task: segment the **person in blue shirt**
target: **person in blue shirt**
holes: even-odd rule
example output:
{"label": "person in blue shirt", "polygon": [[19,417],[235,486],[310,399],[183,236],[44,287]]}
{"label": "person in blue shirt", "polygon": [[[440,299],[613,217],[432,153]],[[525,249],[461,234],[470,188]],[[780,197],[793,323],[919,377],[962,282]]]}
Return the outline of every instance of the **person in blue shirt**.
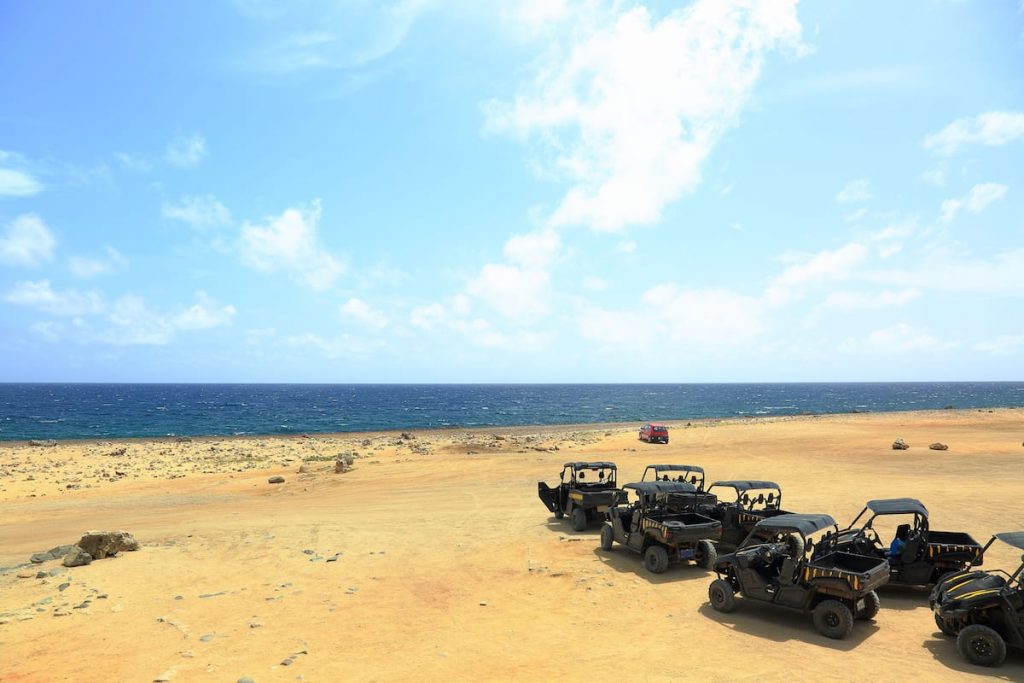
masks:
{"label": "person in blue shirt", "polygon": [[901,526],[897,531],[896,535],[890,545],[888,556],[890,563],[894,563],[900,559],[906,544],[906,538],[910,530],[904,526]]}

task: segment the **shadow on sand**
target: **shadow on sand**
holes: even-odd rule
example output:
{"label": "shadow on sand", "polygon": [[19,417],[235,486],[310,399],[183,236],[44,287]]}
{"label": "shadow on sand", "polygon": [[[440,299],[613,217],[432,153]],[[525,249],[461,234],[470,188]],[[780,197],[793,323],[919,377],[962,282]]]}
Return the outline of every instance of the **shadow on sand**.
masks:
{"label": "shadow on sand", "polygon": [[838,651],[850,651],[856,648],[880,629],[873,621],[856,621],[851,636],[842,640],[831,639],[819,633],[814,626],[811,615],[738,597],[735,612],[723,613],[715,611],[707,601],[697,610],[702,616],[724,628],[777,642],[796,640]]}
{"label": "shadow on sand", "polygon": [[642,555],[616,544],[611,552],[602,550],[599,545],[593,551],[603,565],[623,574],[630,574],[645,579],[651,583],[658,584],[680,581],[687,581],[695,579],[709,581],[715,575],[691,562],[672,562],[664,574],[655,574],[649,571],[644,567]]}
{"label": "shadow on sand", "polygon": [[946,636],[936,629],[930,638],[922,642],[923,647],[930,652],[935,660],[951,670],[966,674],[987,675],[996,680],[1015,681],[1024,681],[1024,657],[1020,651],[1009,647],[1005,664],[999,668],[988,668],[974,665],[967,662],[958,652],[956,638]]}

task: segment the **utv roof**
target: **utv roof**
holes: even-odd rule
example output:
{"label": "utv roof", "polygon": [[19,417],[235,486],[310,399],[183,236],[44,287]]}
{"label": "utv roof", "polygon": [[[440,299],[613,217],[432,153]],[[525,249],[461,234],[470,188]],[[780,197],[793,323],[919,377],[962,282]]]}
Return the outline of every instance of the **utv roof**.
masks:
{"label": "utv roof", "polygon": [[692,471],[704,473],[704,469],[700,466],[673,464],[661,464],[659,465],[648,465],[646,469],[653,469],[658,472],[663,471]]}
{"label": "utv roof", "polygon": [[1015,532],[1005,532],[996,534],[995,536],[1002,541],[1016,548],[1024,550],[1024,531],[1019,531]]}
{"label": "utv roof", "polygon": [[579,462],[568,462],[564,464],[564,467],[575,469],[616,469],[615,463],[603,461],[589,462],[577,461]]}
{"label": "utv roof", "polygon": [[789,529],[798,531],[806,536],[820,530],[837,525],[835,520],[827,514],[784,514],[762,520],[756,524],[756,528],[781,529]]}
{"label": "utv roof", "polygon": [[927,518],[928,514],[927,508],[918,500],[911,498],[895,498],[893,499],[885,499],[871,500],[867,502],[866,507],[877,515],[898,514],[919,514]]}
{"label": "utv roof", "polygon": [[653,495],[659,493],[692,493],[698,491],[693,485],[687,482],[657,481],[650,481],[648,482],[636,482],[627,484],[622,488],[635,490],[642,495]]}
{"label": "utv roof", "polygon": [[731,487],[741,492],[743,491],[757,489],[774,489],[781,490],[781,488],[777,483],[769,481],[749,480],[728,480],[726,481],[717,481],[711,484],[711,486],[722,486]]}

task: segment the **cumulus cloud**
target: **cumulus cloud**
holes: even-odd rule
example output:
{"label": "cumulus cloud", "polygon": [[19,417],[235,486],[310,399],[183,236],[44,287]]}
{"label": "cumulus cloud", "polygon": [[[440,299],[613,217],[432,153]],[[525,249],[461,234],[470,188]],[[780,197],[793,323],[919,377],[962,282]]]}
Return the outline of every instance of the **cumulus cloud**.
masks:
{"label": "cumulus cloud", "polygon": [[838,192],[835,199],[839,203],[846,203],[863,202],[871,199],[872,195],[870,184],[868,180],[864,179],[858,179],[849,182]]}
{"label": "cumulus cloud", "polygon": [[996,183],[983,183],[974,185],[965,197],[957,199],[948,199],[943,202],[940,209],[940,221],[949,222],[953,220],[961,209],[977,214],[981,213],[987,206],[1005,196],[1009,187]]}
{"label": "cumulus cloud", "polygon": [[535,79],[511,102],[489,102],[485,107],[488,129],[537,140],[542,170],[568,181],[571,186],[548,221],[551,226],[582,224],[597,230],[614,231],[630,225],[656,222],[664,207],[698,186],[702,164],[726,130],[735,125],[762,70],[766,54],[780,48],[802,49],[794,1],[778,0],[756,3],[742,1],[700,0],[692,5],[671,12],[657,21],[645,7],[606,11],[589,4],[574,13],[573,39],[566,53],[556,51],[539,69]]}
{"label": "cumulus cloud", "polygon": [[838,249],[822,251],[788,267],[772,281],[765,292],[765,298],[768,302],[780,304],[801,296],[806,288],[825,282],[845,279],[855,267],[864,262],[869,253],[868,248],[859,243],[851,242]]}
{"label": "cumulus cloud", "polygon": [[233,305],[221,305],[204,291],[196,291],[197,302],[171,318],[174,328],[182,330],[201,330],[230,324],[237,311]]}
{"label": "cumulus cloud", "polygon": [[321,203],[316,199],[309,207],[288,208],[281,215],[268,217],[262,225],[245,222],[242,226],[238,245],[242,262],[249,267],[267,273],[284,272],[314,290],[328,290],[345,271],[344,263],[320,245],[318,234],[318,227],[321,216]]}
{"label": "cumulus cloud", "polygon": [[97,314],[103,311],[105,307],[102,296],[98,292],[92,291],[82,292],[74,289],[64,290],[54,290],[49,280],[25,281],[16,283],[14,287],[4,295],[4,300],[9,303],[31,307],[55,315],[75,316]]}
{"label": "cumulus cloud", "polygon": [[467,284],[466,291],[471,295],[508,318],[523,322],[546,315],[549,309],[546,295],[550,278],[546,271],[504,264],[485,264],[475,278]]}
{"label": "cumulus cloud", "polygon": [[507,259],[528,268],[543,268],[549,266],[558,255],[561,245],[561,239],[555,231],[546,229],[524,234],[512,236],[506,243],[503,251]]}
{"label": "cumulus cloud", "polygon": [[8,224],[0,240],[0,264],[30,267],[39,265],[52,259],[56,238],[38,215],[30,213],[18,216]]}
{"label": "cumulus cloud", "polygon": [[388,323],[387,317],[381,312],[375,309],[361,299],[355,298],[351,298],[339,307],[339,312],[342,318],[371,329],[380,329],[386,326]]}
{"label": "cumulus cloud", "polygon": [[102,275],[110,274],[128,265],[127,258],[117,250],[111,247],[105,247],[105,257],[81,256],[73,256],[68,259],[68,268],[75,277],[86,279]]}
{"label": "cumulus cloud", "polygon": [[1024,137],[1024,112],[1006,111],[992,111],[972,117],[966,117],[955,120],[940,131],[926,137],[923,143],[924,148],[943,156],[951,156],[968,146],[977,145],[993,147],[1004,145]]}
{"label": "cumulus cloud", "polygon": [[230,225],[232,218],[229,210],[211,194],[199,196],[182,196],[177,204],[164,203],[162,210],[164,218],[181,221],[197,229],[215,228]]}
{"label": "cumulus cloud", "polygon": [[911,353],[928,352],[932,353],[946,351],[956,347],[957,343],[940,340],[925,331],[917,329],[906,323],[900,323],[893,326],[876,330],[867,335],[864,339],[849,338],[839,346],[840,350],[844,352],[854,353],[866,351],[894,355]]}
{"label": "cumulus cloud", "polygon": [[192,168],[198,166],[207,154],[206,141],[202,135],[197,133],[187,134],[181,133],[174,137],[168,144],[165,150],[165,159],[169,164],[181,168]]}
{"label": "cumulus cloud", "polygon": [[25,197],[35,195],[42,191],[43,187],[32,175],[25,171],[7,168],[0,168],[0,197]]}

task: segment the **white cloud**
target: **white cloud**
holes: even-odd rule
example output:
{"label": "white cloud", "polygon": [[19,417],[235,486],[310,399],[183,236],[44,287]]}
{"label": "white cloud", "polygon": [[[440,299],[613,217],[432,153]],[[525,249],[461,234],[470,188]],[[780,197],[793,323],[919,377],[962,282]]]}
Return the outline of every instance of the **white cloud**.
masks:
{"label": "white cloud", "polygon": [[512,236],[506,243],[504,247],[504,254],[508,260],[528,268],[544,268],[550,265],[557,256],[561,245],[561,240],[558,234],[552,230],[546,229],[525,234]]}
{"label": "white cloud", "polygon": [[73,256],[69,258],[68,263],[69,269],[73,275],[79,278],[86,279],[101,275],[110,274],[127,265],[128,261],[119,251],[111,247],[106,247],[106,258],[100,258],[88,256]]}
{"label": "white cloud", "polygon": [[976,343],[972,347],[974,350],[999,355],[1008,354],[1024,347],[1024,333],[1017,335],[1002,335],[990,340]]}
{"label": "white cloud", "polygon": [[965,197],[958,199],[950,199],[943,202],[940,209],[940,220],[944,222],[951,222],[960,210],[964,209],[978,215],[989,205],[1005,196],[1009,187],[996,183],[982,183],[974,185]]}
{"label": "white cloud", "polygon": [[895,269],[870,271],[863,274],[863,279],[885,285],[943,292],[976,293],[1020,297],[1024,291],[1024,248],[997,254],[990,259],[972,259],[958,256],[940,255],[924,259],[909,267],[905,265]]}
{"label": "white cloud", "polygon": [[992,111],[973,117],[966,117],[955,120],[940,131],[926,137],[923,143],[924,148],[943,156],[950,156],[970,145],[1001,146],[1020,138],[1024,138],[1024,112]]}
{"label": "white cloud", "polygon": [[549,340],[549,335],[526,330],[516,330],[507,333],[499,330],[486,320],[479,318],[471,320],[454,320],[448,325],[454,330],[465,336],[468,341],[474,345],[487,348],[494,348],[520,352],[536,351],[545,347]]}
{"label": "white cloud", "polygon": [[663,284],[650,289],[641,297],[648,306],[646,321],[657,321],[664,325],[669,339],[691,343],[708,349],[745,344],[754,338],[765,328],[765,307],[759,299],[716,288],[680,288],[674,284]]}
{"label": "white cloud", "polygon": [[200,196],[185,196],[181,198],[178,204],[165,203],[162,208],[162,213],[165,218],[182,221],[197,229],[211,228],[231,225],[231,215],[229,210],[211,194]]}
{"label": "white cloud", "polygon": [[639,350],[646,349],[653,343],[654,337],[650,315],[647,311],[629,311],[607,310],[596,307],[584,307],[578,317],[578,324],[581,335],[602,345],[612,347],[616,346]]}
{"label": "white cloud", "polygon": [[60,341],[64,327],[59,323],[48,321],[42,321],[31,324],[29,329],[40,337],[45,341],[49,343],[55,343]]}
{"label": "white cloud", "polygon": [[52,259],[53,251],[56,244],[56,239],[40,217],[33,213],[21,214],[7,225],[5,232],[0,238],[0,265],[35,266]]}
{"label": "white cloud", "polygon": [[775,278],[765,291],[765,299],[772,304],[784,303],[795,298],[799,298],[807,287],[825,282],[845,279],[856,266],[864,262],[869,253],[868,249],[862,244],[851,242],[836,250],[822,251],[800,262],[786,268],[780,275]]}
{"label": "white cloud", "polygon": [[854,291],[839,291],[830,293],[826,298],[824,303],[826,307],[846,310],[859,309],[874,309],[905,305],[919,298],[920,292],[914,289],[905,289],[898,291],[866,292]]}
{"label": "white cloud", "polygon": [[446,312],[444,306],[438,302],[413,308],[410,313],[409,320],[410,324],[421,329],[431,330],[446,318]]}
{"label": "white cloud", "polygon": [[524,322],[544,316],[548,313],[547,296],[549,277],[546,271],[503,264],[488,264],[482,267],[478,275],[467,284],[466,291],[472,296],[509,318]]}
{"label": "white cloud", "polygon": [[182,330],[201,330],[230,324],[236,313],[235,307],[231,305],[222,306],[208,295],[204,290],[196,291],[197,302],[174,317],[172,321],[175,328]]}
{"label": "white cloud", "polygon": [[330,358],[349,357],[353,356],[364,355],[382,347],[382,343],[378,341],[368,341],[344,334],[334,338],[329,338],[313,333],[307,332],[302,334],[286,336],[285,344],[292,347],[317,349]]}
{"label": "white cloud", "polygon": [[33,176],[26,172],[8,168],[0,168],[0,197],[25,197],[35,195],[42,191],[43,187]]}
{"label": "white cloud", "polygon": [[840,345],[840,351],[854,353],[866,351],[876,353],[896,355],[910,353],[929,352],[933,353],[945,351],[956,347],[957,343],[943,341],[922,330],[918,330],[906,323],[900,323],[891,327],[875,330],[862,340],[850,338]]}
{"label": "white cloud", "polygon": [[868,212],[867,208],[862,207],[856,210],[850,212],[843,215],[844,222],[856,222],[863,218]]}
{"label": "white cloud", "polygon": [[104,308],[103,297],[96,291],[81,292],[73,289],[60,291],[55,291],[48,280],[18,282],[3,298],[9,303],[36,308],[51,314],[73,316],[95,314],[102,312]]}
{"label": "white cloud", "polygon": [[869,181],[865,179],[857,179],[849,182],[838,192],[835,198],[838,203],[846,203],[863,202],[873,198]]}
{"label": "white cloud", "polygon": [[239,242],[240,258],[245,265],[263,272],[286,272],[313,290],[328,290],[345,271],[343,262],[323,248],[319,243],[318,226],[321,216],[321,203],[316,199],[309,207],[289,208],[277,217],[268,217],[263,225],[246,222],[242,225]]}
{"label": "white cloud", "polygon": [[551,226],[582,224],[598,230],[615,231],[632,224],[657,222],[664,207],[698,186],[703,162],[725,131],[736,124],[769,52],[783,46],[800,50],[800,28],[793,1],[779,0],[758,3],[700,0],[688,7],[670,12],[657,22],[644,7],[606,13],[588,4],[586,16],[576,11],[572,45],[566,54],[556,53],[540,67],[532,84],[511,103],[489,102],[485,107],[488,129],[537,138],[543,159],[541,167],[566,179],[572,185],[549,220]]}
{"label": "white cloud", "polygon": [[357,298],[351,298],[339,307],[339,312],[343,319],[346,319],[368,328],[379,329],[385,327],[388,323],[387,317],[381,312],[373,308],[365,302]]}
{"label": "white cloud", "polygon": [[165,152],[165,159],[169,164],[181,168],[192,168],[198,166],[207,154],[205,137],[197,133],[189,134],[180,133],[168,143]]}

